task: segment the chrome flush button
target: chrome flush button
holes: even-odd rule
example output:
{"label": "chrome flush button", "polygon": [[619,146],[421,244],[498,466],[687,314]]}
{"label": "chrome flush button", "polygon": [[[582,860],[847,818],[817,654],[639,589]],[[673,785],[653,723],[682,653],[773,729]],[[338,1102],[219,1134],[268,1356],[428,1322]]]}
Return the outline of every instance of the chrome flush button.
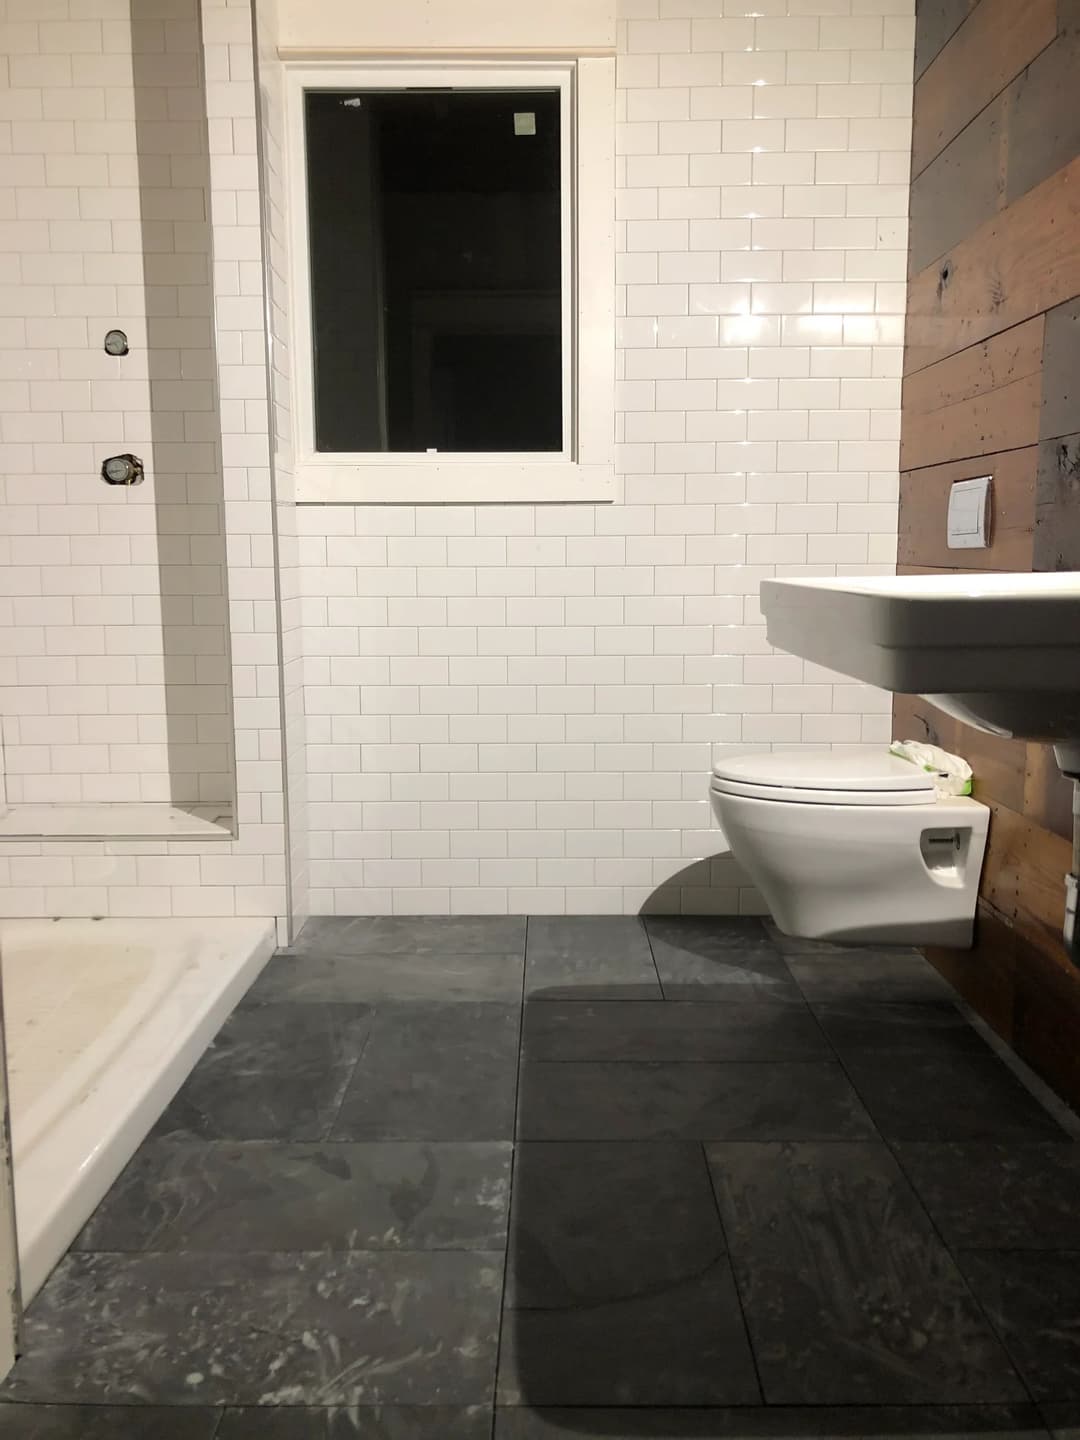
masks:
{"label": "chrome flush button", "polygon": [[119,329],[110,329],[104,337],[104,350],[109,356],[121,357],[129,354],[129,345],[125,332]]}

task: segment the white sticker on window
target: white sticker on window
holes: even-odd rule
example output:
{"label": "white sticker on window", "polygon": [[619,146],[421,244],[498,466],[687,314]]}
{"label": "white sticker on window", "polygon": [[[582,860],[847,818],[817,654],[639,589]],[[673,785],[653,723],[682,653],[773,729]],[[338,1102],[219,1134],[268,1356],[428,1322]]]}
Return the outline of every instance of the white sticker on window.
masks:
{"label": "white sticker on window", "polygon": [[514,112],[514,135],[536,135],[536,117],[535,112]]}

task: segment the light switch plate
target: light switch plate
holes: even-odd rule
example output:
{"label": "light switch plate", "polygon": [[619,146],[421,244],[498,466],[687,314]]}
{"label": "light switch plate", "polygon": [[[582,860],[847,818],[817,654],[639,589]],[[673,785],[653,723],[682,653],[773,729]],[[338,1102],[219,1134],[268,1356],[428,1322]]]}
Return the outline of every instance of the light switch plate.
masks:
{"label": "light switch plate", "polygon": [[987,548],[990,542],[991,502],[991,476],[984,476],[954,483],[949,492],[947,519],[947,544],[949,549]]}

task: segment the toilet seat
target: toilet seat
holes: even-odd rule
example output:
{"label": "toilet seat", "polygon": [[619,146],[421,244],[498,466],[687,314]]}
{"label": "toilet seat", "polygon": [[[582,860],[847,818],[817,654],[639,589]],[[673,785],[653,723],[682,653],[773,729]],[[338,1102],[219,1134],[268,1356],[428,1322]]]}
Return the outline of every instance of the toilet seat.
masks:
{"label": "toilet seat", "polygon": [[710,787],[714,793],[741,796],[763,801],[840,806],[896,806],[933,805],[937,799],[931,776],[910,762],[886,752],[847,752],[809,750],[750,754],[724,759],[714,768]]}

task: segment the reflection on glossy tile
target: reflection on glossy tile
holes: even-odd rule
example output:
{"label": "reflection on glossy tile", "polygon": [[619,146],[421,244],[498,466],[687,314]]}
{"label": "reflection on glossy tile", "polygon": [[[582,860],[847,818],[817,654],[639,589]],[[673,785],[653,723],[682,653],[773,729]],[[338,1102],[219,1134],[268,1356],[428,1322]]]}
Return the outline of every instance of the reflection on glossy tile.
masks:
{"label": "reflection on glossy tile", "polygon": [[767,1402],[771,1404],[991,1402],[1024,1400],[1024,1389],[888,1149],[882,1145],[741,1145],[708,1145],[707,1153]]}
{"label": "reflection on glossy tile", "polygon": [[495,1249],[505,1244],[511,1157],[508,1144],[238,1144],[164,1141],[144,1143],[76,1241],[75,1249],[244,1252],[291,1250]]}
{"label": "reflection on glossy tile", "polygon": [[31,1401],[281,1405],[482,1404],[490,1398],[496,1351],[503,1257],[496,1253],[380,1254],[356,1252],[336,1255],[282,1253],[245,1256],[180,1254],[71,1254],[60,1264],[27,1313],[22,1358],[4,1386],[5,1397]]}
{"label": "reflection on glossy tile", "polygon": [[505,1140],[513,1137],[515,1076],[517,1065],[520,1006],[461,1002],[445,1004],[390,1004],[379,1007],[373,1020],[371,1034],[334,1121],[332,1135],[337,1140]]}
{"label": "reflection on glossy tile", "polygon": [[246,997],[249,1002],[279,1001],[325,1003],[391,1000],[435,1000],[441,1002],[457,1000],[517,1002],[521,997],[523,960],[521,951],[506,954],[396,953],[389,955],[367,953],[336,955],[315,951],[294,955],[278,955],[271,960]]}
{"label": "reflection on glossy tile", "polygon": [[796,1064],[637,1064],[525,1062],[519,1080],[519,1139],[554,1139],[573,1140],[690,1138],[707,1139],[852,1139],[871,1135],[874,1127],[839,1066],[828,1062]]}
{"label": "reflection on glossy tile", "polygon": [[541,1000],[525,1005],[523,1051],[529,1061],[633,1061],[637,1062],[768,1061],[831,1059],[831,1050],[812,1014],[804,1005],[706,1005],[690,1002],[609,1001],[590,1004]]}

